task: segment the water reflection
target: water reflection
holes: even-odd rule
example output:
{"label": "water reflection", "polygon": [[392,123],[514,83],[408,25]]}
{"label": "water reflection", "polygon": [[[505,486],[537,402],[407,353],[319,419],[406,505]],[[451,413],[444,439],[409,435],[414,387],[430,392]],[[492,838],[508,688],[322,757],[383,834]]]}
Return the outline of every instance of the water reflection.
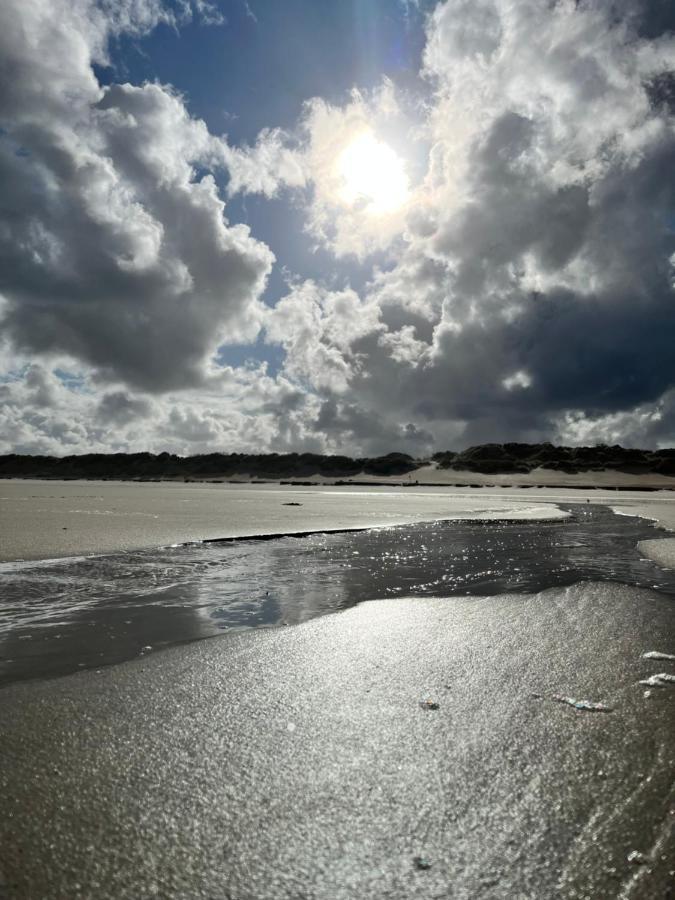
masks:
{"label": "water reflection", "polygon": [[363,600],[403,595],[492,595],[506,592],[530,591],[587,580],[614,580],[675,595],[675,575],[638,556],[634,545],[659,533],[646,520],[616,515],[604,507],[573,505],[573,519],[546,523],[514,523],[440,522],[383,528],[362,532],[256,542],[192,545],[74,560],[0,565],[2,592],[0,599],[0,683],[27,677],[59,674],[125,660],[170,644],[197,639],[235,629],[294,624]]}

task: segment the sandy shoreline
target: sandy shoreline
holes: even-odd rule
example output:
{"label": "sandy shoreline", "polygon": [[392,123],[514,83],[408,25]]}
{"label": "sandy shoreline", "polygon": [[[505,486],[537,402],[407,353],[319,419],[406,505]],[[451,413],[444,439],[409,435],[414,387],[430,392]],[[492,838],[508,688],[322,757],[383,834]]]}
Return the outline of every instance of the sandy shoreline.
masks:
{"label": "sandy shoreline", "polygon": [[[675,596],[675,576],[640,557],[637,542],[654,539],[660,532],[650,523],[635,516],[618,516],[601,504],[567,504],[557,509],[558,519],[495,518],[494,506],[473,509],[474,517],[388,527],[260,539],[237,539],[61,559],[2,563],[3,596],[0,608],[0,686],[19,679],[46,678],[123,662],[175,644],[238,630],[294,624],[368,600],[403,596],[496,595],[512,592],[535,593],[549,587],[609,579]],[[524,507],[520,513],[536,513],[536,508]]]}
{"label": "sandy shoreline", "polygon": [[[289,629],[242,635],[175,648],[143,661],[47,682],[2,689],[0,866],[6,895],[17,898],[229,897],[244,900],[372,898],[493,898],[660,897],[672,875],[672,783],[675,772],[675,726],[669,689],[654,690],[648,699],[637,682],[664,664],[640,659],[643,651],[667,649],[675,628],[675,606],[661,596],[616,585],[588,585],[531,596],[375,601]],[[555,692],[612,705],[610,713],[582,713],[550,699]],[[627,861],[633,849],[645,855],[644,866]],[[440,709],[424,710],[419,703],[430,697]],[[420,870],[418,856],[431,865]]]}
{"label": "sandy shoreline", "polygon": [[373,487],[367,489],[356,487],[257,485],[103,482],[5,481],[0,484],[0,560],[39,559],[98,554],[206,540],[355,529],[445,519],[525,520],[562,518],[566,515],[552,502],[515,491],[504,497],[489,490]]}
{"label": "sandy shoreline", "polygon": [[[654,900],[674,881],[675,735],[672,687],[645,689],[638,681],[674,666],[641,657],[648,650],[675,653],[675,606],[667,596],[614,583],[584,583],[539,594],[375,600],[289,628],[241,633],[179,646],[120,665],[0,688],[0,898],[89,900],[149,897],[248,900],[367,900],[442,897],[508,900],[516,896],[570,900],[586,896]],[[555,503],[590,501],[675,528],[675,498],[662,494],[538,490],[535,504],[527,492],[449,489],[432,493],[383,490],[368,508],[366,492],[274,488],[259,491],[265,504],[279,501],[279,521],[299,511],[307,516],[334,515],[333,496],[344,504],[345,515],[396,517],[406,501],[411,522],[439,505],[448,517],[470,514],[497,519],[516,510],[531,521],[533,512],[559,514]],[[168,528],[180,521],[177,500],[222,502],[223,488],[174,485],[165,501],[174,512]],[[607,704],[611,712],[580,712],[553,698],[558,695]],[[640,550],[654,558],[675,539],[644,541]],[[80,502],[71,515],[85,525],[97,519]],[[627,859],[635,851],[642,855],[640,866]],[[290,494],[304,506],[286,508]],[[431,698],[439,709],[419,706]],[[240,488],[251,499],[256,488]]]}
{"label": "sandy shoreline", "polygon": [[[311,486],[201,484],[6,480],[0,483],[0,561],[43,559],[106,553],[196,541],[241,537],[354,529],[444,519],[526,520],[555,518],[562,515],[556,504],[590,502],[609,506],[617,512],[649,518],[668,530],[675,531],[675,493],[657,490],[647,495],[641,491],[573,488],[538,488],[535,493],[521,488],[415,486],[404,489],[383,485],[371,488]],[[675,568],[675,540],[666,538],[655,561],[663,562],[666,549]],[[646,556],[656,552],[654,544],[644,547]]]}

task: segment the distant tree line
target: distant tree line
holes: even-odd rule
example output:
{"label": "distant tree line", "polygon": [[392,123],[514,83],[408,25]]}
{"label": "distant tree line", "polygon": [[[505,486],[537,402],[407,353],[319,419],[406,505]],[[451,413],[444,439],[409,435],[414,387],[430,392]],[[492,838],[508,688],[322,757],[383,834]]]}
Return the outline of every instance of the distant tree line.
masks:
{"label": "distant tree line", "polygon": [[215,453],[184,457],[166,453],[154,454],[148,453],[89,454],[61,457],[21,455],[15,454],[0,456],[0,477],[28,477],[66,479],[87,478],[123,480],[180,479],[208,480],[244,476],[263,479],[298,478],[321,475],[333,478],[352,477],[360,474],[375,475],[402,475],[413,471],[419,465],[412,457],[402,453],[391,453],[381,457],[352,459],[346,456],[335,456],[306,453],[273,454],[225,454]]}
{"label": "distant tree line", "polygon": [[267,454],[214,453],[183,457],[167,453],[139,453],[89,454],[61,457],[12,454],[0,456],[0,477],[72,479],[153,480],[218,480],[241,477],[296,480],[319,475],[339,479],[360,476],[409,475],[432,460],[441,468],[490,474],[526,473],[540,467],[570,473],[609,470],[638,474],[655,473],[675,476],[675,449],[650,450],[628,449],[620,446],[566,447],[551,444],[493,443],[471,447],[461,452],[441,451],[429,459],[416,459],[404,453],[393,453],[371,458],[355,458],[339,455],[322,455],[309,453]]}
{"label": "distant tree line", "polygon": [[441,468],[490,474],[507,473],[527,473],[538,467],[570,473],[606,470],[622,471],[633,474],[654,474],[675,475],[675,449],[666,449],[651,451],[601,444],[590,447],[574,447],[556,446],[550,443],[530,444],[513,442],[501,444],[491,443],[471,447],[459,453],[448,451],[436,453],[433,458]]}

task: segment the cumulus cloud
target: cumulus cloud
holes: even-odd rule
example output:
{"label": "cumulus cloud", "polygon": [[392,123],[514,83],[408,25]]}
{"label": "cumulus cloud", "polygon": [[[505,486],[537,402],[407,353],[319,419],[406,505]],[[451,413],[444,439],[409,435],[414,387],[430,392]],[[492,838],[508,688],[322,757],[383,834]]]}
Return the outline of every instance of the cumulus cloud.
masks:
{"label": "cumulus cloud", "polygon": [[201,121],[190,116],[180,95],[160,84],[98,86],[91,63],[105,61],[107,39],[120,32],[142,33],[172,15],[159,3],[140,0],[99,5],[83,0],[76,3],[41,0],[28,4],[12,0],[0,10],[0,56],[3,67],[0,94],[0,178],[4,186],[0,201],[0,289],[4,295],[3,327],[19,350],[41,354],[65,353],[86,363],[105,379],[121,380],[146,390],[159,391],[198,384],[204,380],[206,362],[220,342],[249,340],[259,330],[260,296],[273,261],[272,251],[251,236],[246,226],[228,226],[224,205],[212,174],[199,174],[222,163],[224,148]]}
{"label": "cumulus cloud", "polygon": [[[675,249],[675,123],[667,89],[675,64],[675,34],[657,29],[647,4],[558,3],[450,0],[437,6],[429,20],[423,71],[433,92],[426,123],[430,150],[428,171],[410,203],[397,262],[376,274],[361,296],[369,325],[340,350],[339,388],[364,413],[360,434],[367,440],[370,411],[395,423],[410,421],[433,432],[437,442],[542,438],[562,435],[577,442],[587,433],[621,432],[638,443],[667,441],[664,415],[652,413],[675,380],[672,349],[675,332],[673,260]],[[308,297],[304,304],[317,319],[300,348],[286,342],[290,366],[305,370],[326,341],[322,314]],[[629,422],[645,424],[642,440]],[[645,425],[655,414],[661,430]]]}
{"label": "cumulus cloud", "polygon": [[311,389],[344,392],[352,375],[358,371],[360,363],[358,352],[354,348],[356,341],[378,327],[376,306],[364,304],[353,289],[337,292],[328,290],[308,280],[296,286],[265,317],[267,341],[281,344],[287,352],[285,372]]}
{"label": "cumulus cloud", "polygon": [[304,187],[307,181],[306,163],[303,152],[294,143],[292,136],[278,128],[263,129],[252,147],[231,147],[226,144],[222,145],[222,154],[229,173],[228,192],[231,196],[237,193],[254,193],[261,194],[269,198],[277,196],[282,188],[297,188]]}
{"label": "cumulus cloud", "polygon": [[34,362],[4,378],[0,385],[0,453],[69,454],[92,452],[170,452],[186,455],[215,451],[232,452],[305,450],[320,453],[329,447],[325,436],[316,432],[314,425],[319,414],[320,400],[296,388],[286,377],[271,378],[262,367],[238,368],[225,367],[203,387],[158,395],[133,391],[119,384],[103,391],[84,373],[55,370]]}
{"label": "cumulus cloud", "polygon": [[[615,441],[658,446],[675,441],[675,91],[675,20],[669,4],[637,1],[446,0],[429,15],[421,75],[426,101],[417,105],[391,83],[372,93],[354,91],[343,103],[310,98],[295,130],[266,129],[249,147],[232,147],[191,116],[181,95],[160,84],[99,86],[91,61],[104,62],[111,34],[140,34],[187,8],[143,0],[109,4],[9,1],[0,12],[0,179],[0,315],[13,352],[25,355],[1,388],[8,447],[167,449],[186,453],[212,449],[309,449],[359,453],[403,449],[416,453],[487,440]],[[270,198],[293,187],[306,214],[306,234],[316,245],[332,251],[340,285],[352,259],[376,261],[359,290],[293,277],[285,296],[269,311],[259,301],[273,258],[270,250],[243,227],[230,225],[213,171],[227,173],[227,195],[256,192]],[[408,189],[403,203],[381,215],[362,195],[345,193],[339,161],[356,138],[385,142],[404,163]],[[262,327],[265,340],[284,350],[283,370],[272,378],[263,366],[234,370],[213,365],[212,352],[222,341],[249,341]],[[86,373],[76,384],[54,374],[53,357],[68,357]]]}

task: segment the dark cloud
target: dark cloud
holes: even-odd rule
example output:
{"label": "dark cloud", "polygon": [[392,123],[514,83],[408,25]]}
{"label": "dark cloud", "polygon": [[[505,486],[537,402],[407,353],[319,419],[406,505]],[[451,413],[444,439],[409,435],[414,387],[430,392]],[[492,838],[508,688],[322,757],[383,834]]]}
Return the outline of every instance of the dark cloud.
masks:
{"label": "dark cloud", "polygon": [[339,401],[331,398],[323,403],[316,421],[316,428],[323,433],[338,446],[357,447],[366,455],[377,456],[393,451],[409,453],[420,457],[431,452],[434,446],[434,437],[429,431],[419,428],[412,423],[398,425],[371,411],[365,411],[362,407],[347,400]]}
{"label": "dark cloud", "polygon": [[153,404],[145,397],[134,397],[123,391],[114,391],[103,394],[99,401],[96,416],[107,425],[115,427],[124,426],[139,419],[147,419],[153,412]]}
{"label": "dark cloud", "polygon": [[[665,17],[617,4],[466,3],[452,0],[437,7],[430,21],[426,63],[438,93],[431,117],[433,189],[411,216],[412,227],[396,264],[377,276],[364,297],[372,323],[340,348],[324,327],[321,314],[303,345],[301,371],[312,380],[312,360],[329,354],[334,367],[345,366],[333,399],[324,406],[317,427],[362,443],[409,420],[456,441],[557,438],[576,440],[586,433],[645,423],[675,382],[672,348],[675,338],[675,132],[668,98],[675,62],[675,40],[665,34]],[[666,416],[657,413],[643,440],[667,440]],[[286,342],[292,366],[301,362],[291,341]]]}

